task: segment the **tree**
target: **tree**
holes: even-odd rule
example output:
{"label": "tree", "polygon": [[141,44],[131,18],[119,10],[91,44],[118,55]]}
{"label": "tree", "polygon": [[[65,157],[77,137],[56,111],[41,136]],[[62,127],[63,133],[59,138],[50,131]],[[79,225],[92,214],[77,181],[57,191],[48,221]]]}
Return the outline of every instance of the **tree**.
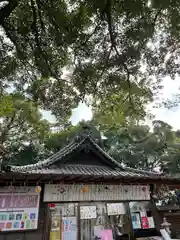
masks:
{"label": "tree", "polygon": [[[86,123],[88,126],[94,137],[100,139],[101,147],[111,155],[115,159],[126,166],[138,169],[155,171],[154,170],[164,171],[169,173],[173,172],[173,168],[168,169],[167,167],[171,165],[175,166],[175,161],[174,157],[178,158],[178,152],[176,146],[176,138],[171,126],[161,121],[155,121],[154,124],[153,132],[151,132],[149,126],[136,124],[133,125],[131,124],[117,128],[117,125],[107,128],[107,125],[102,126],[99,128],[95,123],[95,119]],[[78,133],[83,131],[84,124],[82,121],[79,125],[75,126],[69,126],[66,128],[51,134],[46,138],[45,145],[46,148],[54,153],[70,142]],[[101,134],[103,134],[105,138],[101,139]],[[180,169],[176,167],[176,171],[177,173]],[[180,150],[180,145],[178,145],[178,146]],[[174,154],[172,151],[173,148]]]}
{"label": "tree", "polygon": [[91,121],[86,121],[88,122],[83,121],[79,122],[79,124],[75,126],[70,125],[72,124],[67,125],[60,129],[58,129],[54,132],[52,132],[48,135],[47,136],[45,140],[45,146],[48,150],[53,152],[54,153],[58,151],[67,144],[73,140],[77,134],[82,134],[87,131],[88,131],[96,138],[101,139],[100,133],[95,125],[93,120]]}
{"label": "tree", "polygon": [[139,169],[155,171],[154,170],[162,171],[168,173],[178,173],[180,169],[180,157],[179,152],[180,150],[179,139],[177,136],[176,132],[173,131],[171,126],[161,121],[154,121],[153,131],[151,133],[149,126],[141,125],[130,125],[125,127],[121,127],[118,129],[113,127],[108,129],[104,133],[107,138],[105,145],[108,152],[117,160],[127,166]]}
{"label": "tree", "polygon": [[[77,30],[75,25],[71,24],[70,27],[70,22],[74,23],[79,14],[78,12],[68,14],[66,3],[55,1],[34,1],[36,0],[24,1],[14,0],[8,2],[0,1],[2,4],[0,10],[0,25],[3,32],[0,36],[0,61],[1,65],[0,76],[0,86],[5,87],[10,86],[23,93],[27,91],[29,95],[27,96],[33,101],[38,101],[39,106],[42,108],[49,109],[60,118],[65,118],[70,115],[71,108],[79,101],[76,98],[77,94],[70,85],[70,83],[62,77],[62,68],[69,63],[68,48],[73,41],[76,41]],[[54,111],[54,106],[56,107]]]}
{"label": "tree", "polygon": [[47,149],[55,153],[58,151],[67,144],[68,144],[68,142],[72,140],[73,136],[74,138],[76,133],[77,134],[81,129],[81,127],[80,125],[74,126],[71,125],[67,127],[67,128],[59,130],[56,130],[56,132],[52,132],[46,137],[45,141],[45,145],[46,149]]}
{"label": "tree", "polygon": [[[111,91],[117,95],[121,90],[123,97],[119,103],[120,104],[124,103],[129,104],[129,109],[136,111],[134,100],[132,96],[134,94],[138,96],[137,92],[146,97],[157,91],[161,77],[170,74],[173,78],[177,72],[176,64],[172,55],[171,47],[176,48],[174,44],[177,38],[178,32],[174,18],[179,15],[179,2],[175,1],[147,1],[127,1],[115,2],[110,0],[99,3],[92,1],[83,1],[87,12],[94,12],[94,27],[91,32],[91,38],[81,47],[81,51],[77,50],[76,54],[76,67],[74,73],[74,78],[79,87],[78,89],[83,90],[93,95],[100,94],[99,101],[101,101],[101,97],[107,94]],[[156,76],[156,82],[153,81],[152,76]],[[151,82],[152,87],[149,86]]]}
{"label": "tree", "polygon": [[[109,92],[111,93],[103,95],[99,100],[99,96],[95,97],[93,102],[92,109],[94,117],[93,118],[96,124],[100,126],[105,129],[105,130],[109,128],[109,126],[117,127],[117,128],[122,126],[123,125],[128,125],[132,123],[132,119],[137,122],[140,120],[144,120],[148,115],[147,111],[145,108],[146,105],[152,96],[150,91],[148,96],[143,96],[142,92],[137,90],[136,92],[132,93],[131,94],[131,98],[133,101],[133,109],[132,106],[128,104],[128,99],[127,101],[128,94],[124,92],[122,90],[118,92],[120,93],[115,93]],[[150,113],[149,116],[151,116]]]}
{"label": "tree", "polygon": [[[63,103],[67,102],[68,113],[72,105],[76,103],[80,100],[84,100],[87,95],[96,96],[99,100],[102,96],[111,92],[118,94],[121,89],[124,98],[121,100],[130,106],[127,108],[136,111],[136,98],[131,96],[140,93],[146,97],[155,93],[159,86],[161,78],[166,75],[173,77],[179,73],[179,65],[177,60],[179,55],[179,49],[178,45],[179,39],[179,1],[162,0],[154,1],[135,0],[131,1],[124,0],[119,2],[111,0],[104,0],[100,2],[93,0],[76,1],[72,0],[51,1],[47,0],[32,0],[26,1],[14,0],[5,2],[1,0],[0,3],[4,3],[0,9],[0,24],[5,36],[1,36],[0,51],[3,66],[0,71],[0,79],[11,80],[20,75],[30,88],[34,87],[34,83],[38,79],[51,77],[45,89],[44,99],[42,105],[47,109],[52,109],[54,113],[60,116],[63,111]],[[72,77],[69,79],[62,79],[62,71],[63,67],[67,67],[72,70]],[[42,91],[36,91],[35,99],[42,101]],[[44,86],[44,80],[39,84]],[[57,99],[52,105],[52,99]],[[157,77],[154,82],[152,76]],[[48,87],[49,83],[51,87],[48,92]],[[23,82],[18,79],[17,82]]]}
{"label": "tree", "polygon": [[[9,153],[5,155],[4,161],[9,162],[17,163],[19,164],[26,163],[28,158],[30,162],[35,160],[34,157],[36,152],[37,157],[40,152],[38,148],[42,149],[44,139],[46,134],[49,134],[49,123],[45,120],[43,120],[39,111],[35,103],[27,99],[23,96],[17,93],[7,94],[9,93],[4,93],[0,99],[0,105],[2,106],[1,110],[0,119],[0,144],[4,146]],[[31,161],[30,160],[30,149],[35,152],[33,153]],[[25,156],[25,152],[27,153],[25,158],[20,157],[20,155]]]}
{"label": "tree", "polygon": [[38,148],[33,145],[33,141],[29,146],[22,146],[21,150],[16,155],[16,150],[11,159],[17,160],[14,162],[22,164],[22,160],[25,156],[26,163],[32,163],[45,158],[58,151],[72,140],[76,134],[82,133],[84,130],[84,126],[88,126],[89,131],[91,132],[94,138],[98,138],[102,148],[123,165],[137,169],[140,169],[150,171],[159,171],[170,174],[178,174],[180,170],[180,144],[179,131],[174,132],[171,126],[164,122],[160,121],[153,121],[153,131],[150,131],[149,126],[132,123],[128,125],[127,122],[118,127],[113,125],[108,128],[106,124],[103,127],[96,125],[96,120],[94,119],[86,123],[80,122],[77,126],[73,126],[70,124],[60,128],[55,131],[50,131],[45,136],[43,143],[40,144]]}

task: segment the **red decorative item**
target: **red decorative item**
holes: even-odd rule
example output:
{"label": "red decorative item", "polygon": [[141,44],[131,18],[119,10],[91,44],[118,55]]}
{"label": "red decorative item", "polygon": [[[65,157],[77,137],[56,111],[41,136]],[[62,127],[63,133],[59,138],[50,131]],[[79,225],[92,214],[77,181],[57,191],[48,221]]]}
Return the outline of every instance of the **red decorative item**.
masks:
{"label": "red decorative item", "polygon": [[145,192],[146,191],[146,187],[142,187],[142,191]]}
{"label": "red decorative item", "polygon": [[148,229],[149,228],[148,219],[147,217],[143,217],[141,218],[142,226],[143,229]]}
{"label": "red decorative item", "polygon": [[55,208],[55,204],[54,203],[50,203],[49,206],[51,208]]}

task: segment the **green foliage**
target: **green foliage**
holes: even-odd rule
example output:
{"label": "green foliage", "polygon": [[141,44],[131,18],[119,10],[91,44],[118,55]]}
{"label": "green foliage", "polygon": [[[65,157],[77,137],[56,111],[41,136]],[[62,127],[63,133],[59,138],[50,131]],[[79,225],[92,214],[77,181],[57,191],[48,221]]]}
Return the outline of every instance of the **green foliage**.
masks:
{"label": "green foliage", "polygon": [[180,149],[180,144],[178,144],[179,138],[176,137],[176,132],[173,131],[171,126],[161,121],[154,121],[153,126],[153,130],[151,133],[148,126],[142,125],[129,125],[125,127],[115,128],[111,128],[106,130],[105,135],[107,139],[105,143],[106,149],[109,153],[111,155],[116,159],[127,166],[140,169],[147,170],[159,170],[164,171],[170,173],[178,173],[180,169],[180,157],[179,153]]}
{"label": "green foliage", "polygon": [[75,126],[70,125],[66,126],[63,127],[65,128],[58,129],[57,128],[55,132],[51,131],[49,134],[45,139],[45,147],[46,149],[55,153],[67,144],[73,140],[76,135],[81,133],[82,134],[85,130],[85,126],[88,126],[88,131],[90,131],[93,136],[93,137],[101,139],[100,138],[100,134],[95,125],[93,121],[86,122],[82,121],[77,125]]}
{"label": "green foliage", "polygon": [[[153,92],[159,90],[161,78],[168,75],[174,78],[179,72],[179,45],[180,5],[179,1],[172,1],[166,0],[162,1],[126,0],[121,1],[105,0],[98,2],[94,0],[53,0],[36,0],[24,1],[15,0],[6,2],[0,9],[0,24],[5,34],[0,36],[0,80],[2,85],[11,83],[20,89],[27,88],[31,93],[32,100],[37,99],[42,108],[49,109],[60,118],[68,116],[71,108],[88,95],[100,100],[111,93],[125,96],[117,102],[122,105],[127,104],[126,110],[144,112],[143,105],[136,109],[138,98],[143,102],[151,101]],[[62,77],[62,71],[65,67],[73,73],[70,79]],[[151,77],[156,76],[156,81]],[[42,78],[47,80],[39,81]]]}
{"label": "green foliage", "polygon": [[[32,0],[28,1],[22,0],[9,0],[0,7],[0,26],[2,30],[0,37],[0,131],[0,140],[9,150],[13,149],[13,155],[20,151],[29,151],[23,143],[31,143],[37,146],[46,139],[46,147],[54,151],[58,149],[58,140],[63,145],[63,139],[77,131],[72,127],[59,134],[48,134],[49,128],[48,123],[41,118],[39,108],[49,110],[57,117],[58,122],[64,123],[70,115],[72,107],[76,106],[79,101],[90,97],[97,126],[105,132],[109,137],[107,142],[113,140],[111,149],[111,143],[107,149],[117,158],[123,156],[119,160],[130,166],[134,166],[138,162],[138,167],[152,169],[156,166],[168,167],[170,162],[165,156],[173,156],[173,170],[178,166],[178,145],[179,139],[172,129],[162,123],[154,125],[153,134],[145,127],[137,126],[139,120],[143,119],[146,113],[145,106],[148,102],[152,101],[155,93],[161,88],[161,79],[168,75],[174,78],[179,72],[179,51],[180,1],[160,0],[155,1],[133,0],[114,1],[110,0],[97,1],[93,0],[53,0]],[[9,87],[14,89],[14,94],[6,94]],[[63,69],[70,71],[69,76],[63,76]],[[128,127],[128,131],[121,130],[124,126]],[[111,124],[113,129],[108,130]],[[153,162],[149,166],[151,158]]]}
{"label": "green foliage", "polygon": [[72,140],[72,136],[73,138],[77,132],[78,133],[80,131],[81,127],[82,126],[78,125],[76,126],[69,126],[67,129],[55,132],[56,133],[51,132],[47,138],[45,140],[45,147],[49,150],[53,151],[54,153],[61,149],[63,147],[71,140]]}
{"label": "green foliage", "polygon": [[38,154],[39,156],[39,152],[32,144],[30,145],[21,145],[21,149],[20,146],[12,146],[11,149],[11,154],[9,154],[4,158],[3,163],[4,165],[8,164],[9,165],[23,165],[32,164],[36,163],[39,159]]}
{"label": "green foliage", "polygon": [[[90,130],[95,138],[101,139],[102,144],[102,147],[115,159],[126,166],[138,169],[154,171],[154,170],[161,171],[172,174],[180,172],[180,144],[178,143],[180,140],[178,133],[173,131],[171,126],[161,121],[153,121],[153,131],[150,131],[149,126],[137,124],[126,124],[126,126],[120,125],[111,126],[108,128],[106,124],[100,127],[101,133],[106,137],[102,139],[101,138],[100,133],[94,125],[97,120],[94,119],[88,123]],[[56,152],[72,140],[76,134],[82,131],[83,123],[81,123],[75,127],[71,126],[65,129],[55,133],[51,133],[44,143],[47,149],[55,153]]]}
{"label": "green foliage", "polygon": [[[107,128],[107,125],[101,126],[100,131],[96,130],[99,128],[94,125],[96,121],[94,119],[88,123],[89,127],[94,137],[100,139],[102,144],[101,146],[115,159],[126,166],[138,169],[155,171],[153,170],[159,170],[171,174],[179,173],[180,169],[180,143],[179,132],[174,132],[169,125],[161,121],[155,121],[153,124],[153,130],[151,133],[149,126],[136,124],[122,125],[117,126],[117,125]],[[17,164],[21,165],[33,163],[44,159],[54,153],[55,153],[71,141],[75,136],[77,134],[83,131],[84,122],[82,122],[76,126],[69,125],[56,131],[47,131],[41,142],[38,136],[32,138],[33,129],[29,136],[25,135],[25,133],[21,133],[22,138],[20,140],[18,135],[14,138],[9,138],[4,144],[10,143],[9,148],[11,152],[4,158],[5,163]],[[105,138],[101,139],[102,134],[103,134]]]}
{"label": "green foliage", "polygon": [[0,96],[0,117],[7,116],[11,114],[14,110],[12,99],[12,97],[8,95],[4,95],[4,94]]}
{"label": "green foliage", "polygon": [[131,93],[131,103],[128,101],[129,95],[124,93],[123,91],[119,91],[118,93],[111,93],[107,95],[103,95],[99,100],[98,98],[100,97],[94,98],[93,107],[94,120],[95,119],[96,119],[96,123],[102,127],[104,128],[108,128],[110,126],[118,127],[119,126],[130,123],[133,119],[137,121],[139,120],[143,120],[147,114],[144,107],[147,102],[147,98],[143,97],[142,92],[139,92]]}
{"label": "green foliage", "polygon": [[14,163],[17,159],[17,162],[20,163],[27,160],[30,156],[25,159],[18,160],[21,156],[25,156],[25,151],[28,156],[30,150],[28,148],[34,146],[35,149],[38,149],[38,145],[40,147],[43,142],[46,135],[49,131],[49,123],[45,120],[43,120],[41,115],[36,104],[23,96],[17,93],[8,94],[4,93],[1,97],[2,105],[0,119],[0,143],[7,149],[8,153],[5,158],[10,160],[11,162],[12,158]]}

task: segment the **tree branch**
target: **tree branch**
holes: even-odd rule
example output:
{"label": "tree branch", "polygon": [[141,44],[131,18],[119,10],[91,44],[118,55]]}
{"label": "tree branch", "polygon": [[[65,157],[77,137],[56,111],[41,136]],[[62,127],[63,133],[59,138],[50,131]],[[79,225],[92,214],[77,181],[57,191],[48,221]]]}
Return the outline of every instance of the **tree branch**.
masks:
{"label": "tree branch", "polygon": [[38,26],[38,20],[37,16],[35,3],[34,0],[31,0],[31,6],[33,14],[33,20],[32,29],[34,33],[35,37],[35,41],[37,45],[37,47],[46,64],[47,69],[48,67],[48,72],[50,73],[52,77],[56,77],[52,72],[51,67],[49,65],[47,57],[46,58],[45,54],[42,49],[39,37]]}
{"label": "tree branch", "polygon": [[152,24],[152,34],[154,32],[155,26],[158,18],[162,11],[162,8],[161,8],[156,12],[154,20]]}
{"label": "tree branch", "polygon": [[48,14],[49,19],[52,23],[54,27],[57,32],[57,33],[61,32],[61,30],[55,20],[53,16],[54,15],[52,15],[50,10],[51,10],[48,5],[44,2],[40,0],[36,1],[39,3],[37,4],[40,9],[40,4],[41,6]]}
{"label": "tree branch", "polygon": [[[106,12],[107,20],[109,32],[111,44],[113,49],[114,49],[118,57],[121,57],[121,55],[120,55],[116,45],[116,40],[114,34],[112,19],[111,6],[111,0],[109,0],[107,1]],[[124,60],[121,64],[125,70],[127,74],[127,80],[129,91],[129,101],[132,107],[133,107],[132,95],[131,90],[130,73],[128,68],[126,64],[125,63],[125,57],[123,54]]]}
{"label": "tree branch", "polygon": [[17,6],[18,6],[19,0],[9,0],[9,3],[6,5],[1,9],[0,10],[0,25],[2,25],[2,24],[5,20],[5,18],[6,20]]}

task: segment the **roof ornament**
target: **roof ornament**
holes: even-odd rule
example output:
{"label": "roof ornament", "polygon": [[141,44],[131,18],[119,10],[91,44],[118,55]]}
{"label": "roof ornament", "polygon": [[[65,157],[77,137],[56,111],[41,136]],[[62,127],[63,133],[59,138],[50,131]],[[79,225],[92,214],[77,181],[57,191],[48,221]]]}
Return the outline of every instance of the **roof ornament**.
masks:
{"label": "roof ornament", "polygon": [[91,125],[86,122],[83,122],[82,124],[81,122],[82,130],[79,134],[80,138],[80,141],[88,137],[89,137],[97,144],[101,147],[103,147],[103,141],[101,137],[101,134],[97,128]]}
{"label": "roof ornament", "polygon": [[79,142],[86,138],[86,137],[91,136],[92,136],[92,133],[91,128],[88,124],[84,123],[80,123],[82,124],[82,131],[78,132],[75,137],[75,141]]}

